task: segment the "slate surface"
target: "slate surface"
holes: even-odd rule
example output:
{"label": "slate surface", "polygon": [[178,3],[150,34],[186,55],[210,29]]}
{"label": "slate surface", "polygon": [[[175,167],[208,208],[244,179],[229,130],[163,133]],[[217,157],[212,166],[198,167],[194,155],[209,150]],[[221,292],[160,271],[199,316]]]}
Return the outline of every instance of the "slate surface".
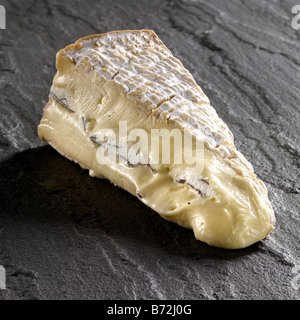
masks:
{"label": "slate surface", "polygon": [[[160,0],[144,1],[58,1],[23,1],[0,1],[6,7],[7,29],[0,31],[0,263],[6,270],[6,290],[0,290],[0,299],[299,299],[300,295],[294,267],[300,265],[299,252],[299,111],[300,31],[291,27],[293,1],[224,1],[220,0],[206,1],[164,1]],[[55,55],[58,50],[86,35],[115,30],[153,28],[167,46],[191,72],[208,97],[220,116],[228,125],[234,134],[237,147],[252,163],[258,176],[266,183],[277,218],[276,230],[264,240],[246,249],[233,251],[214,248],[195,240],[191,231],[165,221],[135,198],[106,181],[90,178],[87,172],[62,157],[38,138],[36,131],[55,71]]]}

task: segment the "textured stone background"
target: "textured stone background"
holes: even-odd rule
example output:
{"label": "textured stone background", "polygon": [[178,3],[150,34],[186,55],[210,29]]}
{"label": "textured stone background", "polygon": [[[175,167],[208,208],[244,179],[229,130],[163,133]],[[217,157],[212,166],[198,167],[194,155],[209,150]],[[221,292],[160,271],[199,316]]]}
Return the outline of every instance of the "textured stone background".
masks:
{"label": "textured stone background", "polygon": [[[12,0],[0,2],[7,9],[7,30],[0,30],[0,262],[7,270],[7,290],[0,290],[0,299],[300,299],[300,289],[292,288],[293,267],[300,264],[299,253],[299,164],[300,30],[293,30],[291,26],[293,1],[265,0],[240,1],[204,0],[167,1],[159,0],[109,1]],[[246,249],[233,251],[213,248],[195,240],[191,231],[165,221],[129,194],[106,181],[90,178],[87,172],[65,159],[38,139],[36,131],[55,71],[55,55],[58,50],[86,35],[114,30],[153,28],[169,48],[191,72],[208,97],[220,116],[229,126],[235,136],[236,145],[252,163],[258,176],[266,182],[277,219],[276,230],[265,240]]]}

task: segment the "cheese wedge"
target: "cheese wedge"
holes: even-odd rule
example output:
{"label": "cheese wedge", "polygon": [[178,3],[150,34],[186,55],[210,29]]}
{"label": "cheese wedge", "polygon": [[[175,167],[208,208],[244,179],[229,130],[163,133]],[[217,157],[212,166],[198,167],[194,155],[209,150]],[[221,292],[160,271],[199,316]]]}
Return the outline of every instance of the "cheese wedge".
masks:
{"label": "cheese wedge", "polygon": [[[219,117],[200,87],[196,84],[192,76],[164,45],[152,30],[126,30],[88,36],[58,52],[56,62],[57,72],[54,78],[49,97],[49,101],[44,110],[44,114],[38,127],[38,135],[64,156],[89,170],[91,176],[107,179],[134,195],[164,218],[187,228],[193,229],[196,238],[210,245],[223,248],[233,249],[246,247],[264,238],[274,229],[275,219],[265,185],[256,176],[251,165],[241,153],[236,150],[232,134],[226,125]],[[202,146],[202,152],[196,155],[200,165],[191,161],[180,162],[184,156],[177,157],[181,148],[176,144],[190,134],[192,143],[188,146]],[[150,139],[157,133],[167,136],[169,131],[183,134],[175,144],[175,136],[170,135],[169,162],[165,154],[167,144],[163,145],[163,139]],[[195,156],[194,148],[190,154],[190,161]]]}

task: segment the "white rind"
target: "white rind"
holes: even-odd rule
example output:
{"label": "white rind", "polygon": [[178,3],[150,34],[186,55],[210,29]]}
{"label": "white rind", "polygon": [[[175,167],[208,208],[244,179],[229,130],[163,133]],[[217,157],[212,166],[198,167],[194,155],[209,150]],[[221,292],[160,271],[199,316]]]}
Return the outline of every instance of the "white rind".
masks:
{"label": "white rind", "polygon": [[153,32],[146,31],[114,33],[99,37],[83,40],[79,49],[68,50],[65,54],[69,57],[78,65],[90,67],[103,80],[112,80],[121,87],[128,97],[137,102],[140,109],[150,121],[166,121],[174,126],[190,128],[193,132],[201,138],[205,137],[207,141],[214,147],[225,141],[233,142],[232,134],[210,105],[207,97],[195,82],[192,76],[163,44]]}

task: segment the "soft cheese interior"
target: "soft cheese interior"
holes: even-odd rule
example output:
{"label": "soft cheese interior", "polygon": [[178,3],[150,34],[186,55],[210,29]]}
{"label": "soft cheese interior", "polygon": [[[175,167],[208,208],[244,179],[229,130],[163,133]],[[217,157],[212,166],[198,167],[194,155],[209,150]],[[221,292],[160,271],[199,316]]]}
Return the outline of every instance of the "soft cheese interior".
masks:
{"label": "soft cheese interior", "polygon": [[[90,175],[107,179],[131,193],[166,219],[193,230],[196,238],[213,246],[232,249],[245,247],[264,238],[273,228],[275,220],[272,208],[268,199],[266,187],[256,177],[250,164],[234,147],[232,134],[210,105],[208,100],[190,74],[151,31],[126,31],[95,36],[81,40],[59,52],[57,56],[57,72],[52,85],[48,103],[44,110],[44,115],[38,128],[39,137],[48,142],[64,156],[89,170]],[[97,133],[104,128],[109,128],[118,133],[120,121],[126,121],[128,131],[141,128],[150,134],[151,129],[173,129],[188,130],[200,141],[204,142],[204,155],[203,168],[198,172],[191,166],[184,164],[140,164],[131,164],[127,157],[126,153],[122,154],[122,141],[113,146],[120,155],[120,160],[113,164],[100,164],[97,158],[97,150],[103,146],[97,139]],[[171,159],[175,151],[171,149]],[[149,158],[154,156],[150,151]]]}

